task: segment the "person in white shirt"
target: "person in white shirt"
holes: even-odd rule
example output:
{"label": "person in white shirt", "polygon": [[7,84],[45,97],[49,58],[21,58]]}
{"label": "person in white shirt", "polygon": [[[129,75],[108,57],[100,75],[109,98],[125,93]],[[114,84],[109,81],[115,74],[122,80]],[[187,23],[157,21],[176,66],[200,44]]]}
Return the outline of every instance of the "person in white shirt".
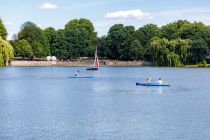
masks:
{"label": "person in white shirt", "polygon": [[157,82],[158,84],[162,84],[163,83],[160,77]]}
{"label": "person in white shirt", "polygon": [[77,70],[77,73],[76,71],[75,76],[79,76],[79,70]]}
{"label": "person in white shirt", "polygon": [[146,83],[150,83],[151,81],[148,77],[146,80]]}

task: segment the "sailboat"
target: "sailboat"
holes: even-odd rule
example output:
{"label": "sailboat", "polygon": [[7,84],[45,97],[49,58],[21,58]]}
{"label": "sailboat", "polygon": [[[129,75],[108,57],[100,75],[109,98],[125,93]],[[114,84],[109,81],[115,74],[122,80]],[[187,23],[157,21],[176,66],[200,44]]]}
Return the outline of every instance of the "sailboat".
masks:
{"label": "sailboat", "polygon": [[95,57],[95,58],[93,66],[90,67],[85,70],[96,70],[94,71],[99,70],[99,62],[97,54],[97,48],[96,46]]}

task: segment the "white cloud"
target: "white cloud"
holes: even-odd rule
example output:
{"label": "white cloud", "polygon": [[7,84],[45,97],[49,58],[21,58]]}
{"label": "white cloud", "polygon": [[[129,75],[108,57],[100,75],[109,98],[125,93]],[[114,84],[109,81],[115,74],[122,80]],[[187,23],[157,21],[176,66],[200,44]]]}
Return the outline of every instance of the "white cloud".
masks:
{"label": "white cloud", "polygon": [[57,9],[59,7],[55,4],[54,4],[46,2],[47,3],[43,3],[37,7],[41,9],[48,10]]}
{"label": "white cloud", "polygon": [[151,18],[151,15],[149,13],[145,12],[143,12],[139,9],[134,9],[136,10],[119,11],[115,12],[108,12],[105,16],[105,18],[110,19],[139,19],[139,20]]}

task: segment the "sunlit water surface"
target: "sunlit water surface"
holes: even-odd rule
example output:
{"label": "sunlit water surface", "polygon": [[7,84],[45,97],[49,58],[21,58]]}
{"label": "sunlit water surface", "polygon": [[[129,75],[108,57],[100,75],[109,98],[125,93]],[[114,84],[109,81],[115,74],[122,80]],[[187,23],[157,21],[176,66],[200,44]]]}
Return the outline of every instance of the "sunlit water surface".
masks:
{"label": "sunlit water surface", "polygon": [[[85,67],[12,67],[10,68],[0,68],[0,140],[7,140],[77,140],[97,139],[102,140],[135,140],[139,139],[146,140],[170,140],[174,139],[189,140],[210,140],[210,69],[204,68],[199,69],[181,68],[163,68],[141,67],[103,67],[97,72],[91,72],[85,71]],[[148,87],[136,86],[135,82],[143,82],[147,77],[152,77],[155,82],[160,76],[163,80],[171,83],[172,87]],[[82,73],[96,77],[92,79],[72,79],[67,77],[73,75],[78,68]]]}

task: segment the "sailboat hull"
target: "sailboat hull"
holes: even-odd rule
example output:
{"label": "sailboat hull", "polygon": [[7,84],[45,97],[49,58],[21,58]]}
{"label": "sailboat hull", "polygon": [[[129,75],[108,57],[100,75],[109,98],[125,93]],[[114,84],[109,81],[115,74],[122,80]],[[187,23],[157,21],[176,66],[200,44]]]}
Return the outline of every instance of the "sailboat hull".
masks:
{"label": "sailboat hull", "polygon": [[100,68],[97,67],[90,67],[85,70],[88,70],[96,71]]}

